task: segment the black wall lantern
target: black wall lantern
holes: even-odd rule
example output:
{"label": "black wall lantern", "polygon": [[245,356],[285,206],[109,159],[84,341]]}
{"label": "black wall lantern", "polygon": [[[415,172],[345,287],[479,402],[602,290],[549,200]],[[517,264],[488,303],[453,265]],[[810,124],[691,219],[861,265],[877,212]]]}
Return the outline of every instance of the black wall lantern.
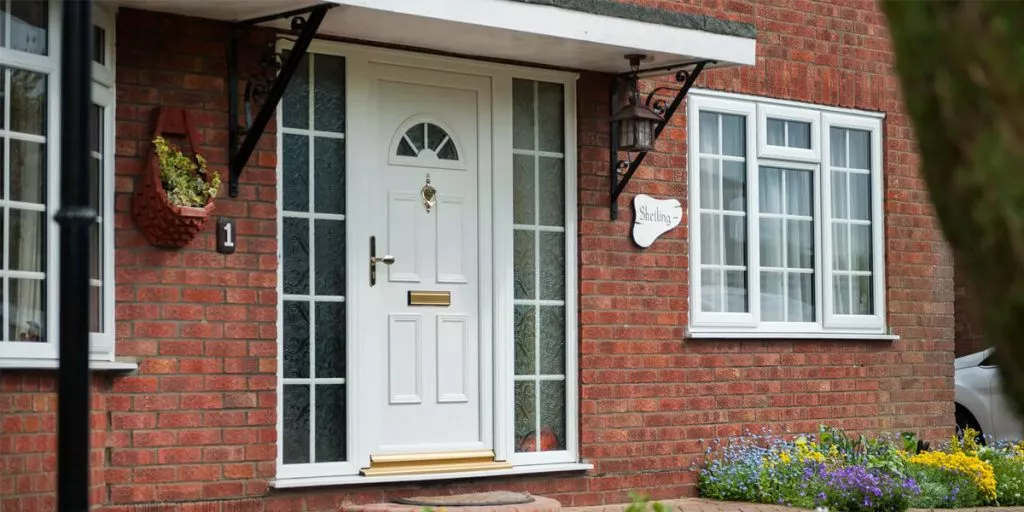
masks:
{"label": "black wall lantern", "polygon": [[[612,113],[610,131],[610,219],[616,220],[618,212],[617,200],[649,151],[653,151],[657,139],[706,65],[714,61],[699,61],[676,65],[651,68],[641,71],[638,65],[648,57],[638,54],[629,54],[624,57],[629,60],[631,71],[612,77],[611,92],[611,103]],[[638,81],[641,76],[654,76],[675,71],[675,81],[682,85],[677,89],[670,87],[657,87],[642,101],[639,92]],[[655,99],[657,93],[676,91],[675,97],[670,104],[662,99]],[[627,95],[623,102],[618,93],[621,88]],[[626,152],[627,159],[619,159],[619,152]],[[631,159],[628,153],[637,153]]]}
{"label": "black wall lantern", "polygon": [[636,152],[646,152],[654,149],[656,127],[664,119],[646,104],[650,101],[642,103],[640,99],[636,73],[638,72],[639,62],[646,57],[640,55],[633,54],[625,56],[629,59],[633,77],[628,81],[630,92],[625,105],[621,107],[611,121],[617,125],[618,140],[617,151]]}

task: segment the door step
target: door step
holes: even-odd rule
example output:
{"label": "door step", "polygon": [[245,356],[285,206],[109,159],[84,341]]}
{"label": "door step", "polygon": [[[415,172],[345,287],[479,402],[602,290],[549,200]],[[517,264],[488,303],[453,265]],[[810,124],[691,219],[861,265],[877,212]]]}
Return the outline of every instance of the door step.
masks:
{"label": "door step", "polygon": [[[407,498],[399,501],[407,501],[413,503],[381,503],[362,505],[347,505],[342,507],[342,512],[421,512],[426,509],[431,509],[435,511],[444,510],[451,512],[559,512],[563,509],[558,501],[548,498],[526,495],[532,501],[524,503],[519,499],[509,499],[525,496],[519,493],[513,493],[502,491],[443,496]],[[419,503],[437,503],[433,506],[426,506]]]}
{"label": "door step", "polygon": [[494,451],[488,450],[478,451],[442,452],[432,453],[372,455],[370,467],[362,471],[363,476],[406,475],[457,472],[501,470],[512,468],[511,463],[495,461]]}

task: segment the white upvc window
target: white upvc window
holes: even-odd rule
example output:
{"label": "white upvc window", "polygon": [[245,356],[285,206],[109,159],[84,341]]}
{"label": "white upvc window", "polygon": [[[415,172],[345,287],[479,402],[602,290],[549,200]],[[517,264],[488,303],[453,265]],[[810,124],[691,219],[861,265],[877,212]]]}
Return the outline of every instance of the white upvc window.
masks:
{"label": "white upvc window", "polygon": [[[61,1],[3,0],[0,4],[0,86],[4,92],[0,117],[0,237],[3,249],[0,270],[0,367],[41,368],[58,357],[59,227],[54,218],[60,207],[60,71]],[[90,144],[90,203],[100,216],[92,227],[89,257],[90,281],[90,356],[96,360],[112,360],[114,340],[113,240],[114,62],[114,16],[98,6],[94,12],[94,52],[91,121],[94,130]]]}
{"label": "white upvc window", "polygon": [[691,91],[688,100],[691,282],[689,335],[697,337],[886,337],[885,308],[881,118],[878,114],[708,91]]}

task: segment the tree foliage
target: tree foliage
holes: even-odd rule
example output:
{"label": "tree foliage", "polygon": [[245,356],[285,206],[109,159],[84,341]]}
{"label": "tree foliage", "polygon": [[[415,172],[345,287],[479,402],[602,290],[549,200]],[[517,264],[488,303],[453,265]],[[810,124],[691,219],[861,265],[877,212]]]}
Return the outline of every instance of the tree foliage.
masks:
{"label": "tree foliage", "polygon": [[987,339],[996,347],[1005,391],[1019,416],[1024,409],[1024,2],[996,0],[881,0],[881,7],[887,16],[896,56],[896,69],[919,145],[922,172],[944,232],[959,266],[963,269]]}

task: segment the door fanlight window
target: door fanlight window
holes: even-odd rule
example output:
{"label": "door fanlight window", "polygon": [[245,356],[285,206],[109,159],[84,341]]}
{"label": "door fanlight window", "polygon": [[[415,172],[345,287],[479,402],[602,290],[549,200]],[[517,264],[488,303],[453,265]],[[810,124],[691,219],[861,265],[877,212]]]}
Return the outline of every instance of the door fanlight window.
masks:
{"label": "door fanlight window", "polygon": [[454,138],[449,134],[453,133],[441,123],[433,120],[427,120],[420,116],[405,121],[396,133],[393,141],[389,159],[391,164],[424,167],[451,168],[462,168],[461,154]]}

